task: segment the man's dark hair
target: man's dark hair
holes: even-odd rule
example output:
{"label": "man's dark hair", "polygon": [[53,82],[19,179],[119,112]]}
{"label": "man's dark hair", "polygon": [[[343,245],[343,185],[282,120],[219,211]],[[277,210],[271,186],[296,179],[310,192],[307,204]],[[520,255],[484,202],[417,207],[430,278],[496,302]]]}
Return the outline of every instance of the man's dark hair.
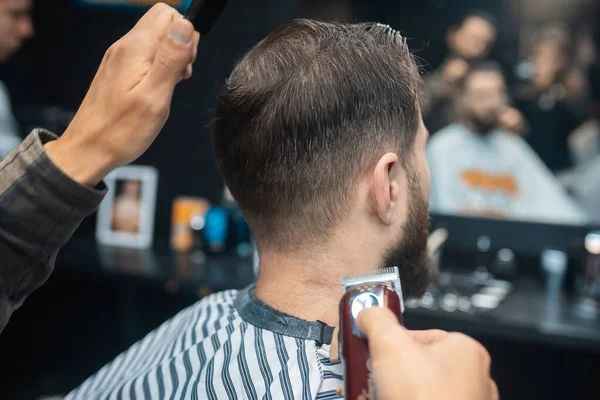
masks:
{"label": "man's dark hair", "polygon": [[482,10],[470,10],[460,15],[453,27],[455,29],[460,29],[468,19],[473,18],[477,18],[481,19],[485,21],[489,24],[496,29],[498,28],[497,20],[492,14],[486,11]]}
{"label": "man's dark hair", "polygon": [[503,69],[499,63],[492,61],[482,61],[484,62],[475,63],[471,65],[467,73],[459,80],[457,82],[456,86],[457,92],[462,93],[466,90],[467,84],[470,79],[474,75],[478,73],[496,73],[504,77]]}
{"label": "man's dark hair", "polygon": [[235,68],[218,99],[214,130],[214,154],[226,184],[242,209],[257,239],[261,244],[283,250],[298,249],[325,242],[324,237],[348,215],[358,179],[386,151],[397,152],[404,167],[409,165],[412,147],[420,122],[419,108],[421,83],[419,69],[403,38],[389,27],[379,24],[353,24],[329,23],[299,19],[280,27],[252,49]]}

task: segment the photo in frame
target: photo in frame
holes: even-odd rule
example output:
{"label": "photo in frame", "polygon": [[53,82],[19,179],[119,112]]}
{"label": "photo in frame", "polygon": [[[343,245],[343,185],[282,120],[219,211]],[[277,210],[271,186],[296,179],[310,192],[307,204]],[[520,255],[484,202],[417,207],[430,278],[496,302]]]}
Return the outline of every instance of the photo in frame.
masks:
{"label": "photo in frame", "polygon": [[96,235],[97,242],[103,245],[134,248],[149,248],[152,244],[153,236],[158,175],[157,170],[149,166],[127,166],[116,169],[104,179],[109,191],[100,206],[97,214]]}

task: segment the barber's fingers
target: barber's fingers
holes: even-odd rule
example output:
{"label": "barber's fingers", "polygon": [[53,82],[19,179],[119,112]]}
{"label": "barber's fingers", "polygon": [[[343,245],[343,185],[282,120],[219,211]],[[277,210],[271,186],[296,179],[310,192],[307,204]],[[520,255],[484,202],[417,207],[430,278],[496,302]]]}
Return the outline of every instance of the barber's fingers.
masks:
{"label": "barber's fingers", "polygon": [[145,90],[150,90],[160,95],[164,96],[169,102],[174,88],[184,74],[193,54],[194,40],[195,32],[192,23],[184,18],[179,17],[174,19],[170,26],[167,34],[162,38],[151,66],[147,74],[144,78],[140,86]]}
{"label": "barber's fingers", "polygon": [[490,380],[490,394],[489,399],[492,400],[499,400],[499,391],[496,383],[492,380]]}
{"label": "barber's fingers", "polygon": [[356,321],[357,326],[360,331],[370,339],[374,338],[377,334],[390,328],[394,328],[399,327],[398,319],[389,309],[380,307],[374,307],[369,309],[365,309],[360,312]]}
{"label": "barber's fingers", "polygon": [[147,30],[153,31],[159,36],[165,35],[164,34],[169,25],[164,28],[164,22],[166,21],[170,23],[175,16],[180,15],[179,12],[172,7],[164,3],[158,3],[145,13],[135,26],[132,28],[131,32],[135,32]]}
{"label": "barber's fingers", "polygon": [[[392,328],[400,327],[396,316],[390,310],[382,308],[374,308],[365,310],[359,314],[359,318],[357,322],[359,329],[368,337],[378,335],[382,331]],[[407,339],[410,338],[416,343],[423,345],[430,345],[441,341],[447,338],[450,333],[440,330],[411,331],[401,328],[403,334]]]}
{"label": "barber's fingers", "polygon": [[181,78],[183,80],[185,80],[190,79],[193,73],[193,66],[192,64],[188,64]]}
{"label": "barber's fingers", "polygon": [[491,358],[488,352],[482,344],[474,339],[462,333],[453,332],[448,334],[444,340],[433,343],[427,347],[427,352],[434,358],[439,357],[440,359],[451,354],[454,356],[460,356],[465,365],[471,366],[478,371],[489,375],[491,368]]}
{"label": "barber's fingers", "polygon": [[152,62],[161,46],[163,39],[167,36],[174,21],[184,18],[176,9],[163,3],[159,3],[151,8],[140,20],[136,25],[122,40],[131,42],[131,47],[135,49],[135,53],[134,57],[142,64]]}
{"label": "barber's fingers", "polygon": [[[384,359],[394,353],[391,349],[402,348],[406,351],[410,351],[414,347],[414,343],[408,331],[400,325],[396,316],[393,312],[386,308],[374,307],[374,308],[362,310],[359,314],[356,322],[358,328],[367,338],[369,342],[369,350],[374,360]],[[411,342],[412,346],[402,346],[406,342]]]}
{"label": "barber's fingers", "polygon": [[[140,20],[137,25],[124,36],[110,47],[106,53],[104,61],[109,62],[113,65],[120,65],[115,70],[129,79],[134,78],[133,87],[139,83],[135,78],[144,76],[147,71],[147,66],[153,62],[164,38],[168,33],[171,26],[176,19],[184,18],[173,8],[164,4],[158,4],[150,9]],[[132,69],[135,70],[132,74]]]}
{"label": "barber's fingers", "polygon": [[193,51],[191,60],[191,64],[195,63],[197,56],[197,51],[200,39],[200,33],[196,31],[195,30],[194,34]]}
{"label": "barber's fingers", "polygon": [[425,330],[423,331],[407,331],[408,335],[417,343],[424,345],[431,345],[439,342],[444,340],[448,338],[449,333],[441,330]]}
{"label": "barber's fingers", "polygon": [[195,32],[194,34],[193,45],[193,52],[191,55],[190,59],[190,63],[186,68],[186,69],[183,74],[182,79],[185,80],[191,78],[193,71],[193,65],[196,59],[197,55],[197,49],[199,44],[200,36],[199,32]]}

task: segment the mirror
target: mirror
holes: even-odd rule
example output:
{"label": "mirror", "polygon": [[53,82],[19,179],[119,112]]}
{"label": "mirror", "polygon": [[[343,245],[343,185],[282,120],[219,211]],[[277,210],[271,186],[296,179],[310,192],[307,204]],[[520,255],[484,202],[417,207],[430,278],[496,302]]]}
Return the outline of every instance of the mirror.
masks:
{"label": "mirror", "polygon": [[600,224],[600,62],[598,58],[600,45],[599,6],[594,0],[507,0],[471,1],[432,0],[412,3],[387,0],[372,1],[354,0],[352,4],[358,20],[378,20],[402,31],[409,39],[409,44],[424,64],[423,117],[430,134],[427,157],[432,179],[431,208],[432,213],[571,225]]}
{"label": "mirror", "polygon": [[[455,22],[448,26],[444,37],[430,40],[445,40],[447,51],[443,59],[424,76],[423,117],[431,136],[426,152],[432,178],[431,212],[574,225],[598,222],[600,201],[600,129],[598,103],[597,41],[594,34],[595,15],[589,13],[591,2],[582,0],[516,0],[505,1],[500,9],[467,9]],[[511,32],[517,35],[517,47],[509,47]]]}

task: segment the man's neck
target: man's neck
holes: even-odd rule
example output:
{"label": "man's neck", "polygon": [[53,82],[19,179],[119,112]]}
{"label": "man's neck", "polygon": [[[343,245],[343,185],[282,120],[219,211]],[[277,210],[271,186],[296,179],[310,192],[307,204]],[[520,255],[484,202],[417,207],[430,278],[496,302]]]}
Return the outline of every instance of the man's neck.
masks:
{"label": "man's neck", "polygon": [[371,270],[379,268],[377,256],[372,251],[361,251],[362,245],[352,251],[345,252],[337,251],[333,254],[326,254],[307,256],[285,256],[281,253],[261,252],[260,261],[260,270],[255,292],[257,298],[281,312],[309,321],[320,321],[332,326],[338,325],[338,310],[339,302],[342,296],[341,277],[367,270]]}

